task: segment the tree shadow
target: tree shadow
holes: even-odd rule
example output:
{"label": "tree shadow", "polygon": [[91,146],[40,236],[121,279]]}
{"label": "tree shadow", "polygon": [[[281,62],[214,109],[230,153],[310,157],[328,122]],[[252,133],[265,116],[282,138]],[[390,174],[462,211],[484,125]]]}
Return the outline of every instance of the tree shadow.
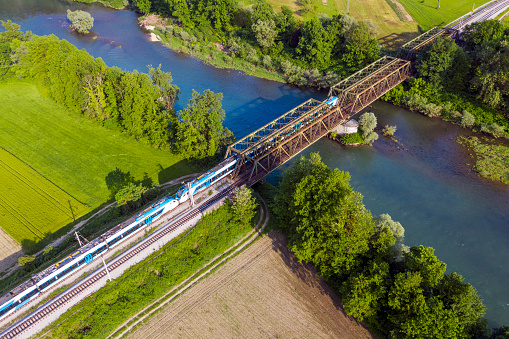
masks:
{"label": "tree shadow", "polygon": [[379,43],[383,45],[388,48],[394,49],[400,47],[409,41],[421,34],[417,32],[403,32],[403,33],[396,34],[398,33],[392,33],[383,37],[379,38],[378,39]]}
{"label": "tree shadow", "polygon": [[125,172],[118,168],[114,168],[116,169],[108,173],[105,179],[106,184],[109,190],[110,190],[111,198],[114,198],[116,194],[120,189],[129,184],[135,182],[135,179],[129,171]]}

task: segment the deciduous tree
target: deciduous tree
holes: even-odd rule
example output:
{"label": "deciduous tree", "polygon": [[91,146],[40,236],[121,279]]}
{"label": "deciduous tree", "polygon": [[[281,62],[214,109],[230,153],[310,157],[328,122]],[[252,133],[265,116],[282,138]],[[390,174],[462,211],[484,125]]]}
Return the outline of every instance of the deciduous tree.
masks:
{"label": "deciduous tree", "polygon": [[175,138],[179,152],[183,154],[187,159],[195,158],[199,159],[215,155],[218,151],[226,134],[230,135],[227,129],[222,126],[222,122],[225,116],[225,112],[221,107],[222,93],[215,93],[210,90],[206,90],[201,94],[193,90],[192,98],[188,107],[176,113],[175,122]]}
{"label": "deciduous tree", "polygon": [[244,226],[249,224],[256,213],[255,209],[256,205],[255,199],[252,195],[252,191],[244,186],[243,186],[236,192],[235,201],[234,199],[233,209],[236,217],[239,222]]}
{"label": "deciduous tree", "polygon": [[90,29],[93,27],[94,18],[87,12],[79,10],[73,11],[67,9],[67,17],[71,22],[73,27],[77,32],[81,33],[88,34]]}

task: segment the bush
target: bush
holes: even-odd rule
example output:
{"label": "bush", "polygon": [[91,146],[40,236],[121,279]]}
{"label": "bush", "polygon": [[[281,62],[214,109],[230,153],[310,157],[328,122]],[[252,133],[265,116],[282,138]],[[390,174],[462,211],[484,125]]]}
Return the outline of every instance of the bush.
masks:
{"label": "bush", "polygon": [[461,120],[461,126],[466,127],[471,127],[475,124],[476,120],[474,116],[469,112],[465,110],[463,113]]}
{"label": "bush", "polygon": [[397,126],[392,126],[386,125],[382,131],[383,135],[388,137],[392,137],[396,131],[397,130]]}
{"label": "bush", "polygon": [[402,104],[412,109],[422,110],[428,102],[428,99],[417,94],[413,94],[413,95],[404,96],[402,100]]}
{"label": "bush", "polygon": [[441,111],[442,111],[442,107],[433,103],[429,103],[425,105],[424,106],[422,110],[424,113],[426,115],[430,117],[437,117],[439,116]]}
{"label": "bush", "polygon": [[348,144],[359,144],[364,143],[364,139],[362,137],[359,132],[356,133],[346,134],[342,136],[341,137],[340,139],[343,143]]}

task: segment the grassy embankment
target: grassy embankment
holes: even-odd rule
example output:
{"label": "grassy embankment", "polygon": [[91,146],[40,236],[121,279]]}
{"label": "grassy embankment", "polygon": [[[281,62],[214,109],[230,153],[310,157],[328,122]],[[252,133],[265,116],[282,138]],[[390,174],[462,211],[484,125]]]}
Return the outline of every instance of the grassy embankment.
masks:
{"label": "grassy embankment", "polygon": [[[184,280],[212,259],[225,251],[239,240],[253,228],[244,226],[234,220],[233,211],[230,204],[226,204],[218,210],[206,215],[194,228],[165,245],[162,249],[156,252],[148,258],[127,270],[122,276],[116,279],[71,309],[59,318],[52,329],[45,337],[72,337],[79,338],[86,337],[101,338],[105,337],[120,324],[146,306],[163,295],[173,287]],[[106,324],[103,319],[108,319]]]}
{"label": "grassy embankment", "polygon": [[398,0],[418,23],[422,30],[427,30],[435,26],[447,24],[471,11],[474,5],[477,7],[489,1],[487,0],[465,0],[461,1],[453,0],[440,0],[440,9],[437,8],[438,0]]}
{"label": "grassy embankment", "polygon": [[239,58],[233,58],[220,51],[211,43],[201,44],[197,44],[191,48],[187,47],[184,41],[176,38],[169,39],[157,29],[154,30],[159,37],[164,45],[173,50],[192,55],[218,68],[232,69],[239,70],[247,74],[261,78],[274,81],[285,82],[285,78],[280,74],[274,71],[270,71],[261,66],[257,66],[246,60]]}
{"label": "grassy embankment", "polygon": [[[25,176],[38,181],[41,176],[60,189],[58,194],[53,191],[52,195],[59,195],[58,202],[69,209],[68,200],[77,202],[73,207],[75,219],[92,210],[110,199],[110,193],[105,181],[106,176],[117,168],[125,172],[129,171],[136,179],[148,178],[156,184],[193,172],[193,168],[180,157],[166,151],[158,150],[138,142],[120,132],[104,128],[89,120],[71,113],[65,108],[42,96],[35,85],[13,80],[0,83],[0,96],[2,100],[2,115],[0,115],[0,144],[7,151],[32,168]],[[70,220],[41,218],[39,214],[47,214],[48,210],[44,207],[42,197],[37,200],[32,189],[23,189],[17,184],[15,201],[31,202],[23,204],[33,210],[33,218],[30,222],[45,233],[57,231]],[[15,225],[19,229],[19,222],[9,215],[19,212],[12,208],[7,211],[4,207],[1,212],[4,216],[2,228],[21,243],[30,231],[21,232],[7,225]],[[9,199],[11,206],[15,206],[13,200]],[[79,208],[80,204],[87,205]],[[5,218],[11,219],[6,223]]]}
{"label": "grassy embankment", "polygon": [[485,143],[481,142],[479,138],[475,137],[467,138],[463,137],[459,137],[458,142],[475,152],[475,163],[472,169],[475,171],[481,176],[491,180],[500,181],[506,184],[509,184],[509,147],[498,144],[494,144],[493,140],[486,138],[484,138]]}

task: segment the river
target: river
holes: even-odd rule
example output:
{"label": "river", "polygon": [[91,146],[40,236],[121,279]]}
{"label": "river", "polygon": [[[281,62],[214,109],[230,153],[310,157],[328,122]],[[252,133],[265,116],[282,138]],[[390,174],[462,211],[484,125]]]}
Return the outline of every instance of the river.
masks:
{"label": "river", "polygon": [[[326,164],[351,173],[353,188],[363,194],[365,205],[376,215],[386,212],[405,227],[405,244],[433,246],[437,257],[446,262],[448,272],[456,271],[477,288],[487,307],[487,317],[492,327],[509,323],[509,187],[480,178],[470,171],[466,163],[470,161],[467,151],[455,142],[456,136],[472,134],[457,126],[438,120],[428,118],[382,102],[375,102],[369,110],[377,114],[379,125],[397,125],[396,143],[382,136],[372,147],[345,147],[327,139],[321,140],[302,153],[319,151]],[[55,0],[0,0],[0,21],[10,19],[38,35],[54,34],[86,50],[95,57],[101,57],[107,65],[129,70],[147,71],[146,65],[162,65],[162,69],[171,72],[175,82],[182,90],[177,108],[186,107],[193,88],[198,91],[209,89],[224,93],[223,106],[226,112],[225,124],[238,138],[243,136],[310,98],[324,99],[327,92],[300,88],[244,75],[237,71],[216,69],[192,57],[177,53],[149,41],[148,34],[137,26],[137,14],[130,11],[116,11],[97,5],[87,5]],[[66,8],[87,10],[95,19],[91,35],[85,37],[75,33],[67,25]],[[279,180],[287,165],[267,178],[273,183]]]}

